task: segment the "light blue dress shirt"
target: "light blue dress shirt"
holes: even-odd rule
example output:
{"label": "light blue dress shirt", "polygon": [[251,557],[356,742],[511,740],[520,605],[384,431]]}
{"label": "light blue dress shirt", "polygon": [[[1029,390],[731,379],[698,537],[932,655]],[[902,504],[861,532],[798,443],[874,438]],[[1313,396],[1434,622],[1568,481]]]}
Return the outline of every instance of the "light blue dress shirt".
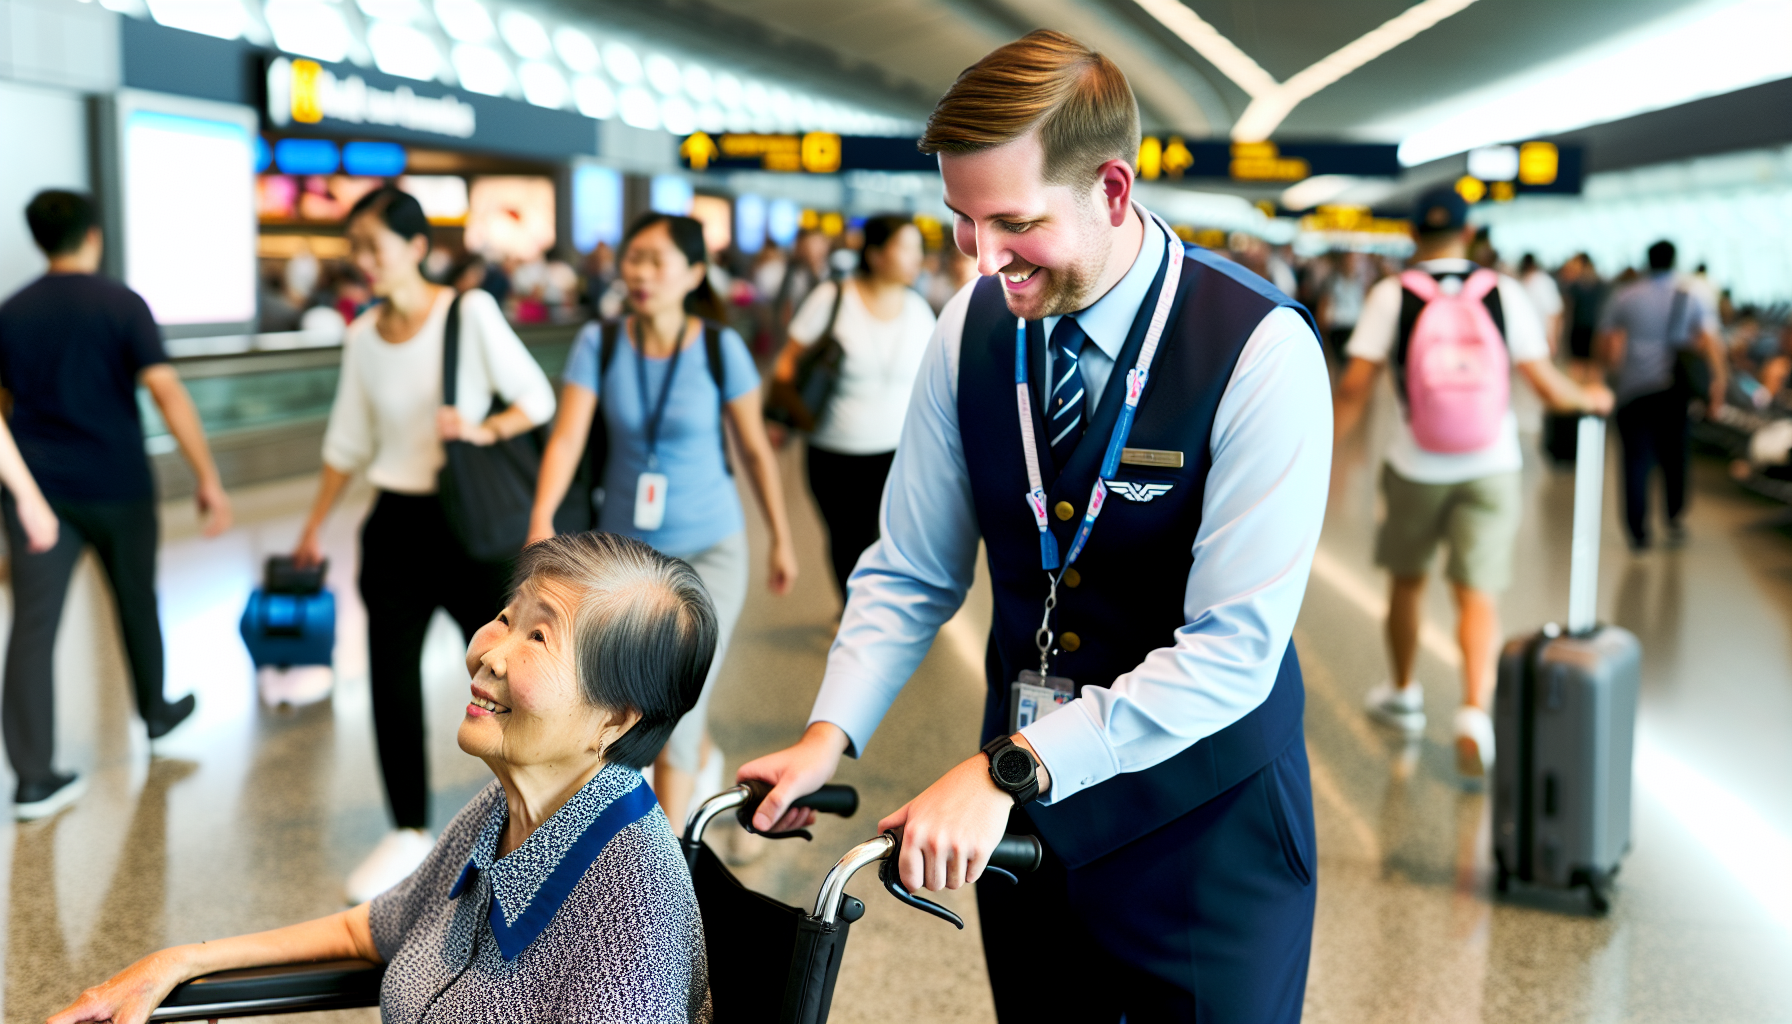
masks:
{"label": "light blue dress shirt", "polygon": [[[1136,667],[1105,686],[1087,685],[1078,699],[1022,730],[1051,775],[1050,804],[1122,773],[1148,769],[1235,722],[1262,703],[1272,688],[1301,604],[1326,505],[1332,444],[1329,380],[1318,340],[1299,313],[1279,307],[1264,318],[1245,344],[1218,407],[1210,441],[1212,458],[1183,606],[1184,624]],[[854,754],[862,750],[895,697],[925,655],[939,627],[957,611],[973,580],[979,535],[957,415],[958,358],[973,281],[944,307],[917,383],[881,505],[881,539],[864,553],[849,581],[849,599],[810,721],[830,721],[848,733]],[[1080,356],[1091,395],[1099,395],[1165,252],[1162,233],[1150,224],[1133,267],[1106,295],[1076,316],[1093,343]],[[1014,515],[1032,522],[1021,495],[1015,495]],[[1148,401],[1174,401],[1176,396],[1158,390]]]}

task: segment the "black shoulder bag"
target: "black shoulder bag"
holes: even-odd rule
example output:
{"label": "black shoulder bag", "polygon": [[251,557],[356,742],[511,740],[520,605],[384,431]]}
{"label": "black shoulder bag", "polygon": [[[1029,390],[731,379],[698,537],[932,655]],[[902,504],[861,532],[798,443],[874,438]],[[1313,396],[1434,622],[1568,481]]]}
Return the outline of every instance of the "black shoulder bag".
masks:
{"label": "black shoulder bag", "polygon": [[[529,431],[482,447],[465,441],[444,441],[444,462],[438,477],[438,494],[451,529],[472,558],[497,563],[514,557],[521,551],[527,536],[540,460],[539,444]],[[450,306],[444,328],[443,353],[443,403],[451,407],[456,403],[459,354],[460,296]],[[504,411],[508,404],[494,394],[487,417]]]}
{"label": "black shoulder bag", "polygon": [[845,356],[844,350],[836,336],[837,325],[848,281],[837,278],[835,296],[826,332],[797,358],[793,382],[775,382],[772,407],[775,418],[800,431],[812,432],[821,420],[838,385]]}

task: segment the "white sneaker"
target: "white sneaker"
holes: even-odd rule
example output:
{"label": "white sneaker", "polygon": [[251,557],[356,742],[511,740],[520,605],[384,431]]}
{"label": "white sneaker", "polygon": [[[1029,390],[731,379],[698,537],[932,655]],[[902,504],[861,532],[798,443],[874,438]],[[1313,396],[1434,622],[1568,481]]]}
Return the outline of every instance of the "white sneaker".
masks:
{"label": "white sneaker", "polygon": [[346,883],[346,894],[350,903],[356,905],[367,902],[401,882],[417,869],[433,849],[436,840],[425,830],[408,829],[394,829],[384,837],[375,849],[349,876]]}
{"label": "white sneaker", "polygon": [[693,807],[724,789],[723,777],[724,753],[712,743],[709,758],[701,763],[695,777],[692,798]]}
{"label": "white sneaker", "polygon": [[1454,722],[1455,742],[1458,772],[1466,781],[1475,782],[1483,780],[1490,772],[1494,763],[1495,745],[1493,725],[1487,712],[1478,707],[1466,704],[1457,711]]}
{"label": "white sneaker", "polygon": [[1423,687],[1415,681],[1403,689],[1398,689],[1389,681],[1384,681],[1370,690],[1365,699],[1367,713],[1377,721],[1401,730],[1410,735],[1416,735],[1425,731],[1426,717],[1423,707]]}

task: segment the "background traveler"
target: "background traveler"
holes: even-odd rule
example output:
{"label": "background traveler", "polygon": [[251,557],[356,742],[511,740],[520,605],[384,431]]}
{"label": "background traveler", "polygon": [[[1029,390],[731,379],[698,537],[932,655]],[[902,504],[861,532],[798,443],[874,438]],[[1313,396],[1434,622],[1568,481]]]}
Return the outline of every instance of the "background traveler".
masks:
{"label": "background traveler", "polygon": [[[731,432],[771,535],[767,583],[774,595],[788,593],[798,570],[775,457],[764,430],[759,378],[745,343],[733,329],[719,328],[726,311],[711,288],[701,224],[692,218],[649,213],[634,221],[622,243],[621,272],[633,314],[607,329],[614,339],[606,360],[603,324],[589,324],[576,340],[564,374],[559,416],[543,457],[530,536],[532,541],[555,535],[553,521],[601,413],[605,449],[589,453],[604,466],[597,484],[604,494],[597,529],[634,536],[693,565],[708,589],[721,624],[717,652],[701,695],[654,762],[653,786],[670,820],[682,823],[700,772],[719,790],[722,755],[709,740],[706,711],[731,633],[746,600],[751,564],[744,515],[726,454],[725,429]],[[705,332],[718,326],[720,367],[709,367]]]}
{"label": "background traveler", "polygon": [[[1425,301],[1397,276],[1382,280],[1368,294],[1361,319],[1347,346],[1349,361],[1334,398],[1335,438],[1345,439],[1359,422],[1380,371],[1392,363],[1403,408],[1381,473],[1386,510],[1376,543],[1376,562],[1390,570],[1391,583],[1386,630],[1393,676],[1369,692],[1369,714],[1414,736],[1424,731],[1423,690],[1413,677],[1420,625],[1420,603],[1433,555],[1441,542],[1450,548],[1446,569],[1458,613],[1458,636],[1462,651],[1463,703],[1453,722],[1458,769],[1466,778],[1480,779],[1493,761],[1492,700],[1499,643],[1498,595],[1509,583],[1514,540],[1523,510],[1519,475],[1522,463],[1517,424],[1507,393],[1508,367],[1514,367],[1551,409],[1609,413],[1612,395],[1601,385],[1576,385],[1553,365],[1543,325],[1521,283],[1502,274],[1480,302],[1505,351],[1479,355],[1478,387],[1493,397],[1486,439],[1473,447],[1427,448],[1417,404],[1427,386],[1422,352],[1407,360],[1407,347],[1427,327]],[[1467,204],[1450,188],[1441,188],[1421,196],[1416,214],[1419,240],[1414,271],[1433,281],[1441,296],[1453,296],[1486,280],[1467,256],[1475,231],[1467,225]],[[1470,390],[1460,378],[1443,382],[1463,393]],[[1449,411],[1456,426],[1469,417],[1459,408]]]}
{"label": "background traveler", "polygon": [[[248,935],[172,947],[140,959],[51,1018],[51,1024],[143,1020],[179,982],[219,970],[354,958],[387,963],[380,999],[383,1020],[708,1022],[710,1011],[703,933],[689,871],[671,826],[656,809],[639,771],[695,699],[717,638],[714,611],[692,569],[623,536],[583,534],[533,546],[520,557],[521,583],[499,614],[475,633],[465,656],[472,689],[457,736],[460,749],[485,761],[496,777],[456,816],[415,873],[369,903],[309,922]],[[591,655],[625,646],[632,652],[626,660]]]}
{"label": "background traveler", "polygon": [[[1625,520],[1633,552],[1649,548],[1648,481],[1655,466],[1662,468],[1665,518],[1669,543],[1683,543],[1689,464],[1687,404],[1692,397],[1707,397],[1710,410],[1723,408],[1728,385],[1727,364],[1718,337],[1720,330],[1716,308],[1704,297],[1708,287],[1678,279],[1673,272],[1676,254],[1673,243],[1663,240],[1648,249],[1649,274],[1613,294],[1600,319],[1595,348],[1602,363],[1615,376],[1616,418],[1623,455]],[[1701,357],[1708,368],[1705,393],[1695,395],[1683,357]]]}
{"label": "background traveler", "polygon": [[192,401],[163,349],[160,331],[147,304],[136,292],[98,273],[104,242],[93,204],[86,196],[63,190],[37,194],[25,211],[32,236],[49,261],[48,271],[0,305],[0,387],[5,388],[17,450],[62,525],[47,550],[32,544],[46,535],[41,521],[28,527],[23,517],[40,516],[17,487],[4,498],[13,612],[0,713],[8,756],[18,780],[13,813],[22,820],[49,816],[80,797],[84,784],[77,774],[54,770],[54,647],[71,575],[85,546],[92,545],[113,592],[137,706],[153,743],[191,716],[196,702],[191,693],[171,703],[164,697],[164,650],[155,588],[158,534],[156,486],[145,448],[136,390],[140,384],[151,396],[195,478],[196,500],[208,538],[228,530],[232,513]]}
{"label": "background traveler", "polygon": [[1523,285],[1532,305],[1543,326],[1543,332],[1553,358],[1561,346],[1564,302],[1556,281],[1539,263],[1533,254],[1527,253],[1521,258],[1516,278]]}
{"label": "background traveler", "polygon": [[1561,276],[1567,326],[1566,366],[1570,378],[1582,383],[1603,379],[1603,372],[1595,358],[1593,342],[1601,311],[1607,295],[1607,286],[1600,278],[1591,257],[1585,253],[1578,253],[1564,266]]}
{"label": "background traveler", "polygon": [[920,230],[907,217],[886,215],[866,219],[858,271],[840,283],[829,281],[814,289],[789,325],[790,342],[780,355],[775,373],[780,380],[794,380],[800,354],[831,333],[843,350],[839,381],[808,440],[806,455],[808,481],[827,529],[834,578],[844,599],[847,579],[863,550],[878,539],[878,506],[901,431],[914,381],[935,325],[933,311],[913,287],[923,254]]}
{"label": "background traveler", "polygon": [[787,340],[790,321],[811,292],[829,279],[831,246],[828,236],[813,228],[800,230],[792,246],[792,252],[773,304],[777,334],[776,341],[780,346]]}
{"label": "background traveler", "polygon": [[[386,186],[361,198],[345,222],[352,258],[380,301],[351,324],[344,338],[341,376],[326,432],[320,488],[293,554],[301,564],[314,564],[323,557],[318,533],[352,474],[364,471],[378,496],[362,528],[358,585],[366,609],[372,707],[380,764],[394,828],[347,879],[349,901],[361,903],[409,876],[434,845],[429,833],[430,803],[420,657],[429,622],[438,606],[448,611],[469,638],[503,605],[510,569],[509,561],[480,561],[467,552],[446,519],[437,491],[444,441],[460,440],[483,446],[519,435],[550,419],[555,408],[552,386],[486,291],[474,287],[461,295],[456,406],[442,406],[444,327],[455,289],[430,283],[419,269],[430,248],[430,224],[414,196]],[[487,417],[494,394],[508,405],[503,412]]]}
{"label": "background traveler", "polygon": [[[1139,112],[1127,79],[1112,62],[1063,34],[1039,30],[996,50],[961,75],[930,116],[922,147],[938,155],[957,240],[986,276],[948,302],[926,356],[882,503],[883,537],[860,559],[822,688],[800,743],[744,765],[739,775],[775,784],[753,825],[787,827],[809,816],[784,809],[828,779],[844,753],[859,753],[972,584],[981,540],[994,593],[983,738],[988,743],[878,825],[905,828],[899,876],[910,889],[958,888],[975,881],[1004,830],[1037,832],[1048,851],[1043,868],[1014,885],[978,887],[984,949],[1000,1021],[1290,1020],[1299,1016],[1308,965],[1314,900],[1311,792],[1300,720],[1303,690],[1290,640],[1322,523],[1331,447],[1326,360],[1310,319],[1255,274],[1179,239],[1132,200]],[[1131,439],[1148,461],[1103,468],[1160,299],[1200,313],[1162,320]],[[1113,480],[1084,550],[1063,570],[1091,499],[1098,473]],[[1029,723],[1013,685],[1035,685],[1057,709]],[[1043,657],[1034,640],[1044,610],[1058,643]],[[1041,660],[1076,696],[1060,707]]]}

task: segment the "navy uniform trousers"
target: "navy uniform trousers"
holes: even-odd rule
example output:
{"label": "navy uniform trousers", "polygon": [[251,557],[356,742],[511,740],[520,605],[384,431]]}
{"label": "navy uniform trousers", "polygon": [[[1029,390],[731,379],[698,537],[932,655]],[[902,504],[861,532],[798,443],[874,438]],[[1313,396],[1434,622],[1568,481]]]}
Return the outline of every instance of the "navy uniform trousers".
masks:
{"label": "navy uniform trousers", "polygon": [[[1048,1021],[1153,1024],[1157,1022],[1278,1022],[1299,1020],[1305,988],[1316,892],[1312,801],[1304,741],[1297,737],[1277,759],[1251,777],[1169,825],[1079,869],[1069,870],[1048,850],[1042,869],[1013,886],[993,879],[976,886],[983,942],[1001,1024]],[[1011,817],[1010,831],[1032,832],[1027,816],[1018,812]]]}

